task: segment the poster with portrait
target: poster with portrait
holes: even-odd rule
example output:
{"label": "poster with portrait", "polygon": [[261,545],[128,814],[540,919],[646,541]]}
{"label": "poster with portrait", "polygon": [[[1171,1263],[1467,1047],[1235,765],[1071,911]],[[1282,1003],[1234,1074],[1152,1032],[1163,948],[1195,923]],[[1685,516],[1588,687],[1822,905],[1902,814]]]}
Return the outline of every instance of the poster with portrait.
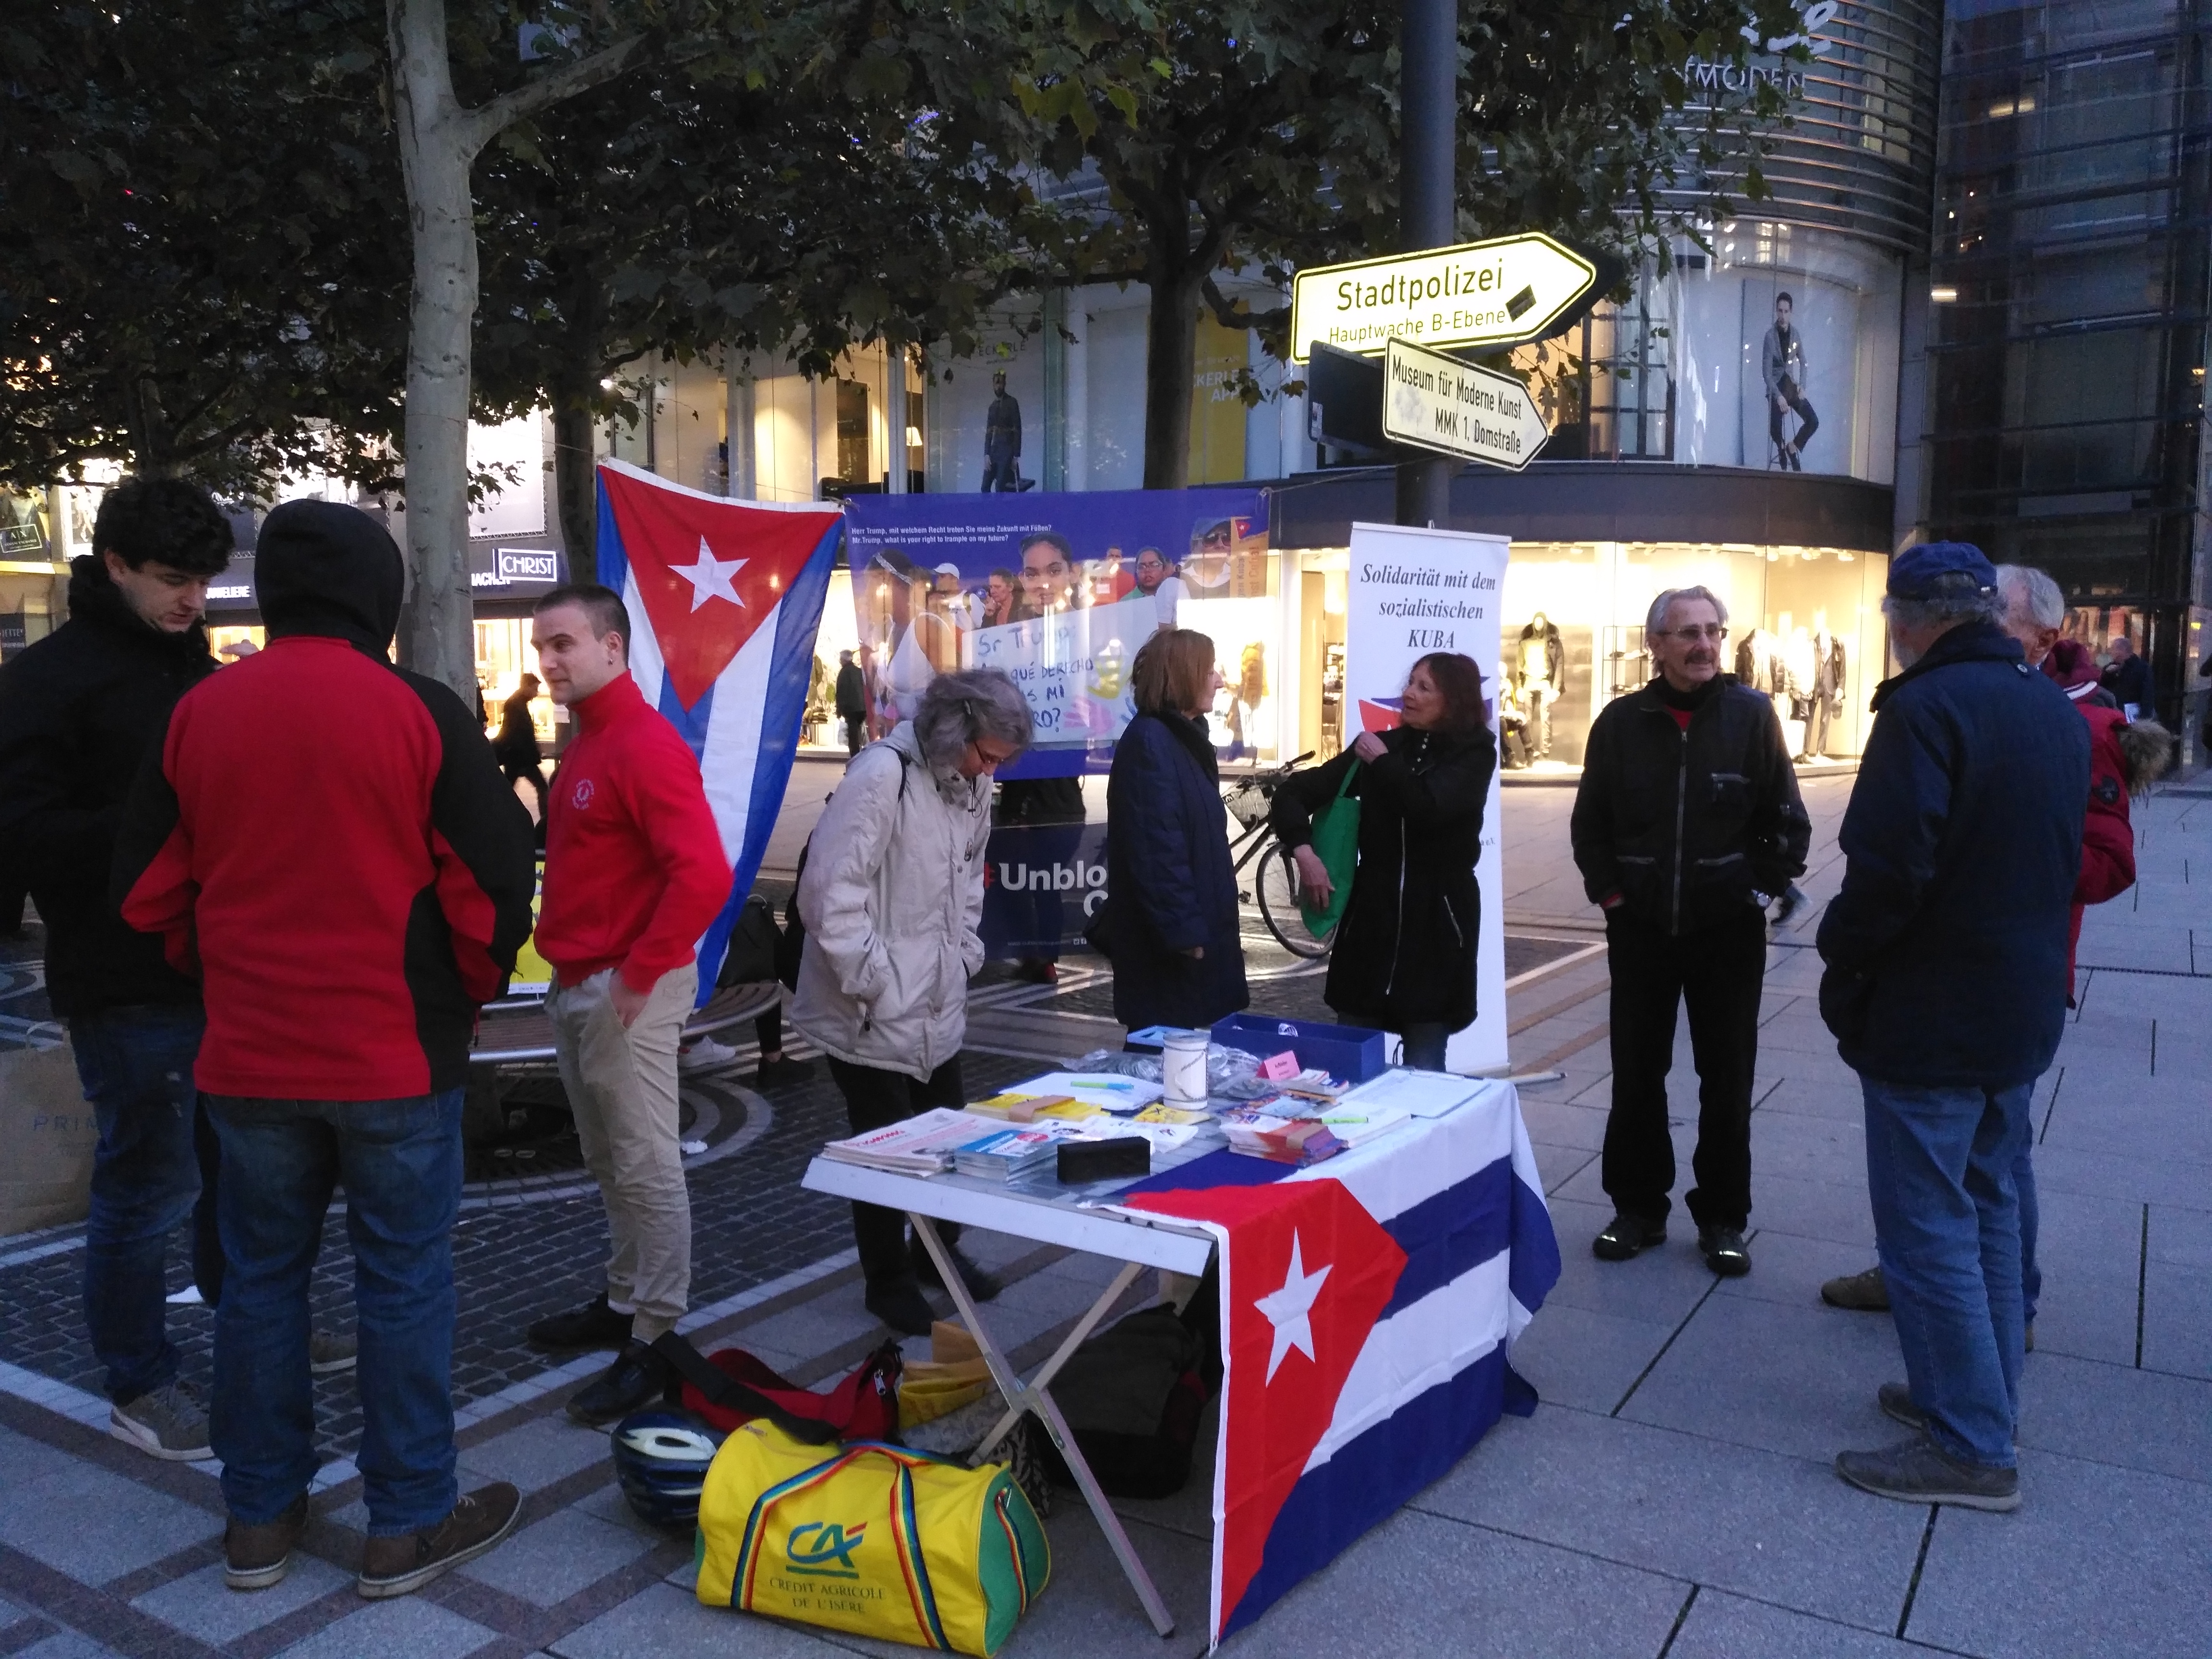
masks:
{"label": "poster with portrait", "polygon": [[[1218,628],[1258,627],[1270,613],[1265,494],[1243,488],[1198,490],[858,496],[848,501],[848,540],[861,665],[867,680],[872,736],[911,716],[927,683],[939,673],[963,668],[998,668],[1020,686],[1036,717],[1037,738],[1030,753],[1000,774],[1006,778],[1063,776],[1108,769],[1114,741],[1134,712],[1127,671],[1137,652],[1160,626],[1200,626],[1214,634],[1225,685],[1215,708],[1216,744],[1261,750],[1260,719],[1273,720],[1265,650],[1272,632],[1229,638]],[[1233,602],[1254,601],[1249,618]]]}
{"label": "poster with portrait", "polygon": [[[1347,744],[1363,732],[1381,732],[1399,725],[1406,682],[1414,665],[1431,652],[1454,652],[1473,659],[1483,674],[1486,704],[1493,732],[1497,726],[1497,665],[1502,644],[1499,603],[1511,544],[1506,537],[1355,522],[1352,527],[1347,592],[1346,706]],[[1504,917],[1498,776],[1493,772],[1475,872],[1482,911],[1476,951],[1476,1019],[1449,1039],[1448,1065],[1462,1073],[1503,1070],[1508,1063],[1503,922]]]}

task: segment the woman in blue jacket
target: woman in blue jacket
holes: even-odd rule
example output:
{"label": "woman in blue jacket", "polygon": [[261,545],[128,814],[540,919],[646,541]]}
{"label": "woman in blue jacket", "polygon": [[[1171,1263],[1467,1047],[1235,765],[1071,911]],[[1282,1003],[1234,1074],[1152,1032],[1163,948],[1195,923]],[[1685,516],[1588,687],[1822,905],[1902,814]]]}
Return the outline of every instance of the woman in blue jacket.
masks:
{"label": "woman in blue jacket", "polygon": [[1221,682],[1212,639],[1189,629],[1163,629],[1140,648],[1131,670],[1137,714],[1118,740],[1109,781],[1109,921],[1099,942],[1113,960],[1115,1017],[1132,1030],[1160,1024],[1203,1028],[1249,1005],[1238,925],[1238,902],[1216,759],[1203,716]]}

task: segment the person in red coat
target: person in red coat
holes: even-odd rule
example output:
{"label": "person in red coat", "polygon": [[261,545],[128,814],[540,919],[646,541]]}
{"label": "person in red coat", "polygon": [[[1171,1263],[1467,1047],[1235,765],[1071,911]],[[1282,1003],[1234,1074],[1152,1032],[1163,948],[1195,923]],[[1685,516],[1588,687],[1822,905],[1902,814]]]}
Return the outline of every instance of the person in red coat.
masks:
{"label": "person in red coat", "polygon": [[611,1246],[605,1290],[583,1308],[539,1320],[529,1328],[532,1344],[551,1350],[616,1348],[616,1360],[568,1401],[569,1414],[589,1424],[615,1420],[659,1398],[668,1379],[650,1343],[674,1327],[687,1308],[692,1244],[688,1194],[680,1155],[678,1051],[683,1027],[697,999],[696,943],[729,898],[733,873],[705,795],[698,761],[671,722],[647,702],[627,669],[631,623],[621,598],[605,586],[581,584],[550,591],[535,605],[532,638],[552,699],[571,710],[578,725],[548,793],[545,878],[535,943],[556,977],[547,1000],[560,1072],[586,1159],[606,1203]]}

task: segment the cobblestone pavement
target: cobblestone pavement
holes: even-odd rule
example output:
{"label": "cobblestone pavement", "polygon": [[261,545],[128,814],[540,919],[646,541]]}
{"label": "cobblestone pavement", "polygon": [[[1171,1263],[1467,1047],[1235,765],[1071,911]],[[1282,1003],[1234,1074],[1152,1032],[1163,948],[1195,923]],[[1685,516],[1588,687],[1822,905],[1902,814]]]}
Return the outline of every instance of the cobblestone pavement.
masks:
{"label": "cobblestone pavement", "polygon": [[[2202,1657],[2212,1591],[2212,782],[2176,787],[2136,809],[2140,883],[2084,925],[2081,1006],[2036,1098],[2045,1295],[2021,1389],[2022,1510],[2008,1516],[1886,1503],[1843,1487],[1828,1468],[1836,1450],[1890,1440],[1874,1389],[1903,1372],[1887,1320],[1821,1307],[1818,1283],[1873,1260],[1856,1087],[1817,1018],[1812,931],[1841,873],[1833,839],[1847,779],[1808,784],[1817,831],[1808,913],[1777,932],[1769,957],[1753,1124],[1753,1273],[1716,1282],[1684,1235],[1627,1264],[1595,1263],[1586,1243],[1607,1214],[1595,1167],[1610,1091],[1606,963],[1560,836],[1569,791],[1510,794],[1504,836],[1511,929],[1564,950],[1521,970],[1509,1018],[1521,1099],[1565,1255],[1565,1273],[1513,1354],[1545,1401],[1532,1419],[1504,1421],[1457,1467],[1228,1645],[1237,1656],[1510,1654],[1516,1659],[1909,1659],[1911,1655]],[[0,1244],[0,1656],[406,1656],[815,1659],[904,1650],[701,1607],[693,1594],[690,1546],[638,1523],[613,1487],[605,1436],[568,1424],[561,1406],[598,1360],[558,1366],[510,1346],[528,1316],[588,1294],[605,1242],[593,1200],[551,1187],[477,1196],[463,1228],[464,1343],[477,1366],[459,1437],[465,1480],[514,1480],[527,1494],[517,1536],[413,1598],[365,1605],[351,1589],[364,1520],[357,1477],[341,1457],[325,1473],[304,1552],[283,1586],[250,1596],[221,1588],[219,1492],[205,1466],[157,1465],[106,1437],[67,1328],[76,1316],[69,1234]],[[768,1097],[691,1176],[701,1231],[702,1341],[742,1346],[802,1382],[841,1376],[884,1334],[862,1308],[841,1207],[796,1190],[802,1160],[842,1124],[821,1079]],[[1054,1579],[1003,1651],[1007,1659],[1194,1659],[1205,1651],[1212,1423],[1177,1497],[1115,1506],[1178,1623],[1170,1640],[1153,1635],[1081,1504],[1065,1493],[1048,1520]],[[1010,1279],[988,1318],[1022,1364],[1042,1359],[1107,1279],[1112,1265],[971,1232],[971,1248]],[[1071,1003],[1110,988],[1084,970],[1060,994],[998,978],[977,995],[991,1048],[1012,1047],[1026,1018],[1055,1041],[1107,1029]],[[1262,1008],[1306,1012],[1320,978],[1256,967]],[[1686,1186],[1697,1091],[1680,1042],[1670,1111]],[[1037,1059],[972,1053],[977,1087],[1033,1073]]]}

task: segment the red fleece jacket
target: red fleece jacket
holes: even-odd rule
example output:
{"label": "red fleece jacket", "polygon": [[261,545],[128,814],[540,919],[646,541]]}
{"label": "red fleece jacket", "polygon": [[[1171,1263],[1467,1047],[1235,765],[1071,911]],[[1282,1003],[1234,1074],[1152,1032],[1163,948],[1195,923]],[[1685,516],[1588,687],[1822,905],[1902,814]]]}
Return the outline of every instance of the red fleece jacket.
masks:
{"label": "red fleece jacket", "polygon": [[545,878],[535,945],[566,986],[613,967],[633,991],[647,992],[660,977],[693,958],[698,940],[729,899],[733,873],[703,790],[698,763],[671,723],[645,702],[632,678],[627,672],[572,708],[579,726],[548,793]]}

